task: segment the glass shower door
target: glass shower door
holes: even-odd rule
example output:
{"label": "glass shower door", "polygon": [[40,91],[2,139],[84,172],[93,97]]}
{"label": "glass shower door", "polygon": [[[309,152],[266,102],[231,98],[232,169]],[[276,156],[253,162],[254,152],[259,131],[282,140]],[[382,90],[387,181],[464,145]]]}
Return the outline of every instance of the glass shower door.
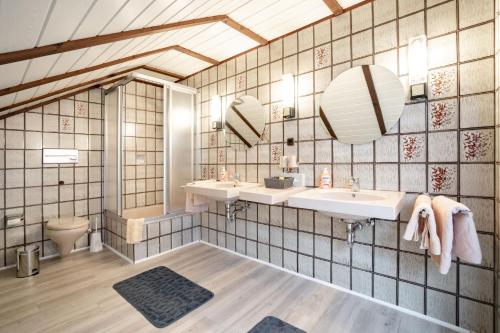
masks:
{"label": "glass shower door", "polygon": [[[171,87],[168,90],[168,112],[166,116],[165,129],[164,136],[169,139],[164,152],[165,160],[168,161],[164,179],[164,188],[169,190],[164,191],[166,207],[166,212],[171,213],[181,211],[185,209],[185,193],[182,186],[193,180],[193,149],[194,131],[193,127],[194,119],[194,96],[192,93],[181,91]],[[167,179],[171,182],[167,184]]]}
{"label": "glass shower door", "polygon": [[121,127],[122,90],[123,86],[119,86],[106,92],[105,99],[104,129],[105,133],[104,140],[104,187],[103,191],[104,195],[104,208],[119,215],[121,214]]}

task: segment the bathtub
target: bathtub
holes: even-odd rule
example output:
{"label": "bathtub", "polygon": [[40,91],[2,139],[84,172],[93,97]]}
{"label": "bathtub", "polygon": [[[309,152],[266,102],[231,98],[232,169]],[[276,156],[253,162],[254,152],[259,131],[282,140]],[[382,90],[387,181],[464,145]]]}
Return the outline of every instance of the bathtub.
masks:
{"label": "bathtub", "polygon": [[125,208],[122,212],[122,218],[125,219],[133,219],[142,218],[146,219],[151,217],[162,216],[164,215],[163,208],[163,204],[157,204],[159,205],[154,205],[136,208],[126,209]]}
{"label": "bathtub", "polygon": [[[181,211],[174,212],[166,214],[163,213],[163,204],[123,210],[121,216],[111,211],[105,210],[104,214],[105,216],[103,230],[105,245],[123,258],[132,263],[152,257],[180,246],[201,239],[201,214],[192,214]],[[128,220],[144,218],[144,226],[143,239],[140,243],[134,244],[128,244],[126,241]]]}

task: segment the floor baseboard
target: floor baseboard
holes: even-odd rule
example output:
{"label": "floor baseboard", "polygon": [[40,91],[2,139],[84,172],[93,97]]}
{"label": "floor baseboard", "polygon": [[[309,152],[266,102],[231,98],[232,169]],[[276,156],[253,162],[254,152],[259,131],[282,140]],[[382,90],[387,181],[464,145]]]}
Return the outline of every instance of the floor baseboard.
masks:
{"label": "floor baseboard", "polygon": [[112,252],[116,255],[128,262],[128,263],[133,264],[134,264],[133,260],[124,255],[109,245],[104,243],[103,242],[103,246]]}
{"label": "floor baseboard", "polygon": [[431,322],[461,333],[466,333],[471,331],[465,329],[440,320],[423,314],[418,312],[401,307],[360,293],[335,285],[334,284],[292,271],[282,267],[242,254],[220,246],[209,243],[201,239],[199,242],[206,245],[237,255],[244,258],[249,259],[268,266],[291,274],[317,283],[327,287],[351,294],[375,303],[383,305],[396,310]]}
{"label": "floor baseboard", "polygon": [[[40,261],[44,261],[46,260],[56,258],[61,256],[58,253],[50,255],[41,257],[40,256]],[[72,250],[71,253],[75,253],[87,250],[91,247],[88,246],[86,247],[80,248]],[[5,266],[0,268],[0,272],[1,271],[9,269],[16,267],[16,264],[12,264],[12,265]]]}
{"label": "floor baseboard", "polygon": [[191,246],[200,242],[200,240],[196,240],[191,242],[172,249],[168,250],[164,252],[159,253],[149,257],[138,260],[133,263],[137,264],[140,263],[153,259],[157,258],[170,253],[174,252],[183,248],[185,248]]}

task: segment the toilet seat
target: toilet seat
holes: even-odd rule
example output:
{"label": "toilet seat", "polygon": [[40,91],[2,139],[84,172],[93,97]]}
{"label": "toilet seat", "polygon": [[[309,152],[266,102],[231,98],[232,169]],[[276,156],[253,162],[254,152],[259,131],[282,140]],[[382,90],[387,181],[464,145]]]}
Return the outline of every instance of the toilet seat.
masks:
{"label": "toilet seat", "polygon": [[50,230],[65,230],[78,229],[84,227],[88,227],[89,223],[89,220],[85,218],[81,217],[60,217],[62,218],[57,218],[49,219],[47,225],[47,229]]}

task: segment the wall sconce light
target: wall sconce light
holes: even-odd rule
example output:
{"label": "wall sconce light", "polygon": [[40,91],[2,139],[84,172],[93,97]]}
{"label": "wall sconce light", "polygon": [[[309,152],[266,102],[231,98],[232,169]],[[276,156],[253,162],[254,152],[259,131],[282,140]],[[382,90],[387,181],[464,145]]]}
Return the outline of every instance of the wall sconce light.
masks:
{"label": "wall sconce light", "polygon": [[221,101],[221,97],[218,95],[214,95],[216,96],[212,96],[210,104],[210,110],[212,129],[216,130],[220,130],[223,129],[222,114]]}
{"label": "wall sconce light", "polygon": [[421,35],[409,39],[408,50],[408,59],[409,79],[411,99],[423,98],[427,97],[426,89],[427,77],[427,40],[425,35]]}
{"label": "wall sconce light", "polygon": [[295,83],[293,74],[284,74],[282,77],[282,89],[283,103],[282,101],[283,107],[283,118],[290,119],[295,117]]}

